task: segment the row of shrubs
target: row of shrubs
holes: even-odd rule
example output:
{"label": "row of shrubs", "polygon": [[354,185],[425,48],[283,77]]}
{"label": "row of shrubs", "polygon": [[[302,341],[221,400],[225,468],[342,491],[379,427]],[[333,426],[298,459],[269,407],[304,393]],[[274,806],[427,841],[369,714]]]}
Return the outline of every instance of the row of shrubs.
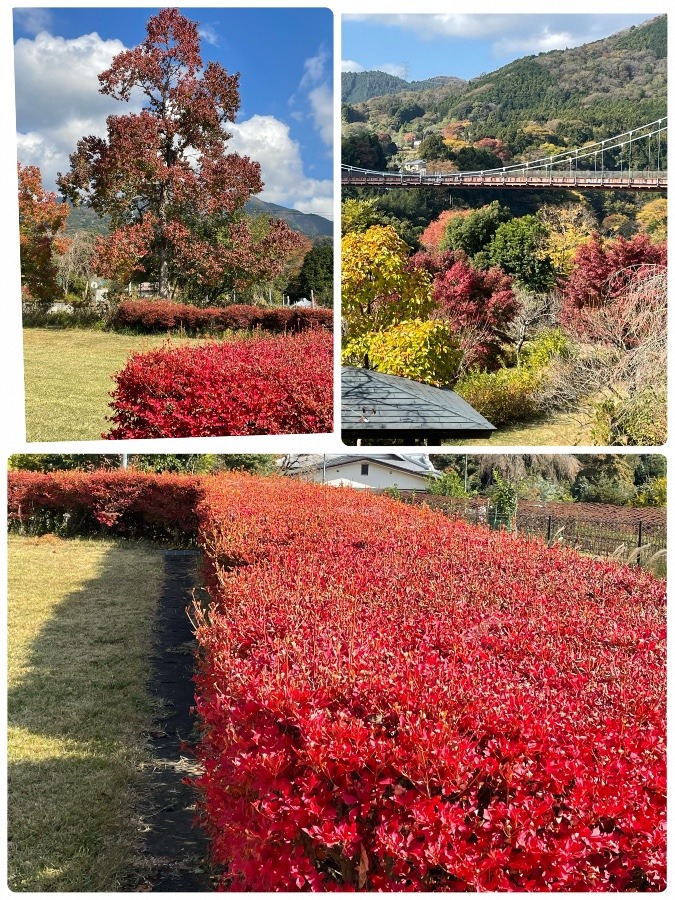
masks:
{"label": "row of shrubs", "polygon": [[116,387],[112,394],[112,428],[104,437],[114,439],[205,436],[322,433],[333,431],[333,336],[322,329],[312,329],[297,335],[264,336],[255,339],[208,343],[202,346],[162,347],[146,353],[133,354],[116,378]]}
{"label": "row of shrubs", "polygon": [[38,534],[53,530],[65,536],[105,532],[132,537],[148,537],[191,543],[196,539],[198,522],[196,512],[201,483],[198,477],[165,473],[154,474],[123,470],[61,471],[46,473],[19,470],[8,472],[8,521],[11,528]]}
{"label": "row of shrubs", "polygon": [[114,314],[111,324],[118,327],[132,328],[146,332],[162,332],[175,329],[194,334],[209,333],[225,330],[245,330],[257,328],[274,333],[298,332],[317,327],[333,330],[333,310],[317,308],[266,307],[240,304],[223,307],[199,307],[162,300],[121,301]]}
{"label": "row of shrubs", "polygon": [[[196,709],[200,719],[201,811],[225,890],[408,891],[661,891],[665,885],[665,592],[663,583],[644,573],[449,519],[440,514],[356,491],[230,474],[199,480],[197,514],[211,608],[194,610],[199,646]],[[44,486],[53,477],[10,472],[10,518],[58,497]],[[165,486],[168,518],[184,504],[174,500],[179,477],[114,473],[112,488],[128,479],[129,510],[151,481]],[[90,475],[66,473],[57,477],[61,487],[72,479],[79,498]],[[116,505],[96,513],[123,522]]]}
{"label": "row of shrubs", "polygon": [[448,519],[436,513],[353,492],[284,482],[234,479],[211,483],[198,509],[212,608],[197,617],[201,664],[196,705],[204,727],[200,755],[205,773],[198,779],[215,860],[223,866],[222,887],[229,890],[518,891],[661,890],[665,883],[665,600],[664,584],[645,574]]}

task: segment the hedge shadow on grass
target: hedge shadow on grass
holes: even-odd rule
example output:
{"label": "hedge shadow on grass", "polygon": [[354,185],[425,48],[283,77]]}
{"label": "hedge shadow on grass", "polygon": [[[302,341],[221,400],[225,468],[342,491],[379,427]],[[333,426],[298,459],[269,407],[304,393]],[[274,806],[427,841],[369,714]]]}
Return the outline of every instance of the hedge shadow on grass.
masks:
{"label": "hedge shadow on grass", "polygon": [[8,761],[9,881],[12,890],[51,891],[95,891],[129,889],[129,859],[136,857],[140,845],[139,820],[135,794],[140,784],[139,767],[147,758],[141,734],[152,718],[152,703],[146,688],[148,675],[147,650],[154,614],[126,589],[140,557],[129,549],[113,545],[107,548],[97,564],[96,575],[57,604],[25,654],[25,675],[8,691],[8,723],[13,747]]}

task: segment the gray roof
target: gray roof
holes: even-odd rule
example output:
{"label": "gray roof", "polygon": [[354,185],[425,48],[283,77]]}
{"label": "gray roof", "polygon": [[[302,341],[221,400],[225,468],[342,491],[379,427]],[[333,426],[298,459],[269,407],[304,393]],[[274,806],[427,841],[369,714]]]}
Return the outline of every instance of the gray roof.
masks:
{"label": "gray roof", "polygon": [[[353,454],[325,455],[325,462],[327,469],[359,461],[377,463],[402,471],[427,477],[440,477],[439,473],[425,454],[401,454],[393,453],[376,455],[370,454]],[[298,474],[304,472],[319,470],[324,466],[324,455],[314,454],[287,456],[285,462],[286,471],[290,474]]]}
{"label": "gray roof", "polygon": [[411,437],[423,433],[432,433],[460,437],[472,434],[488,437],[495,427],[454,392],[448,389],[435,387],[405,378],[385,374],[364,368],[342,367],[342,430],[348,432],[410,432]]}

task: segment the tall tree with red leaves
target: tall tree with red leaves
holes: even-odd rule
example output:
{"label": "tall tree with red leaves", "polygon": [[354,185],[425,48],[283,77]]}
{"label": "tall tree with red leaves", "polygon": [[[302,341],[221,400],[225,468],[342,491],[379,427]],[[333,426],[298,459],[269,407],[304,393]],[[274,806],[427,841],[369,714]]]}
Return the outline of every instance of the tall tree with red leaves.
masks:
{"label": "tall tree with red leaves", "polygon": [[[239,107],[239,74],[230,74],[217,63],[202,64],[197,24],[170,7],[149,18],[146,39],[137,47],[121,52],[99,76],[101,92],[123,102],[142,94],[146,104],[139,113],[107,117],[107,139],[91,136],[81,139],[70,158],[71,170],[57,179],[63,195],[76,203],[84,202],[111,220],[111,235],[99,242],[99,267],[101,274],[124,281],[138,271],[159,281],[159,295],[166,298],[177,275],[194,277],[202,283],[219,284],[226,270],[245,271],[254,263],[261,275],[275,277],[287,250],[295,246],[297,236],[283,223],[275,222],[265,237],[264,253],[256,252],[255,237],[237,214],[251,196],[263,190],[259,163],[227,151],[227,123],[233,122]],[[198,226],[207,218],[216,217],[220,227],[209,232]],[[234,232],[223,239],[223,227]]]}

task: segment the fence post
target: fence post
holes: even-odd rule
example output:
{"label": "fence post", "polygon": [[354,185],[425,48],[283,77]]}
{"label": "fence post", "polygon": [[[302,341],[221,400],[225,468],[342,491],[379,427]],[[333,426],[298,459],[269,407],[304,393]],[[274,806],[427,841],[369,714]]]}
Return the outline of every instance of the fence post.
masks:
{"label": "fence post", "polygon": [[[638,534],[637,545],[638,549],[642,547],[643,539],[643,523],[641,519],[638,523]],[[641,553],[638,553],[637,560],[638,565],[642,565]]]}
{"label": "fence post", "polygon": [[547,543],[550,544],[552,535],[552,515],[549,514],[548,518],[547,531]]}

